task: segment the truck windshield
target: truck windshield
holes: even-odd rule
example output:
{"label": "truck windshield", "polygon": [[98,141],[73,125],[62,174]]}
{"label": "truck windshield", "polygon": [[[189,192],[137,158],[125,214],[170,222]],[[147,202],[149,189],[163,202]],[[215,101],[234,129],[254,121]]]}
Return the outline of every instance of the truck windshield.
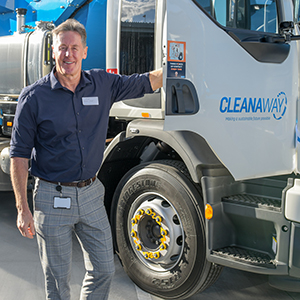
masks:
{"label": "truck windshield", "polygon": [[233,28],[237,28],[263,32],[278,33],[278,22],[276,0],[193,0],[198,4],[210,15],[223,26]]}

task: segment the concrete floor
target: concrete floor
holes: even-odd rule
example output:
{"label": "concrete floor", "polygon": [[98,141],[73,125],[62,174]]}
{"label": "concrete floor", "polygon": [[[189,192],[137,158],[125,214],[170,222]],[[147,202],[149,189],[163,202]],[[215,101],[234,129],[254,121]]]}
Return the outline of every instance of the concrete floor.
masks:
{"label": "concrete floor", "polygon": [[[17,229],[15,224],[16,214],[13,192],[0,192],[0,300],[40,300],[45,299],[44,292],[44,280],[38,256],[36,240],[30,240],[22,237]],[[277,290],[269,286],[267,276],[254,274],[226,268],[224,268],[223,273],[215,284],[201,294],[195,295],[189,299],[194,300],[235,300],[260,299],[279,300],[300,300],[300,293],[289,293]],[[115,259],[116,271],[111,290],[109,300],[158,300],[159,298],[149,295],[135,286],[125,273],[116,257]],[[71,288],[72,300],[78,300],[82,280],[84,275],[83,261],[80,246],[74,238],[73,253],[73,262],[71,284]]]}

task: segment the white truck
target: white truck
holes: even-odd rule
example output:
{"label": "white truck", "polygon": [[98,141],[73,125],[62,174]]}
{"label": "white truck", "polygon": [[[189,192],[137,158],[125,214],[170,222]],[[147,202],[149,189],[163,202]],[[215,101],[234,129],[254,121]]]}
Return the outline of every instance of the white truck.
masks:
{"label": "white truck", "polygon": [[[283,290],[300,292],[300,171],[299,76],[299,0],[124,0],[64,1],[36,0],[28,4],[26,18],[24,10],[18,10],[20,24],[15,34],[4,34],[0,39],[0,90],[4,127],[9,128],[13,121],[13,109],[20,89],[48,72],[52,68],[51,51],[51,28],[70,17],[78,19],[87,27],[89,52],[84,68],[101,67],[110,72],[124,74],[139,73],[162,67],[164,71],[164,87],[153,94],[137,100],[128,100],[115,104],[111,110],[105,155],[98,176],[106,187],[105,203],[110,217],[116,250],[128,275],[141,289],[165,299],[185,299],[207,288],[217,280],[224,266],[267,275],[272,286]],[[7,171],[9,161],[6,148],[1,155],[3,171]],[[33,30],[27,28],[38,19],[37,15],[44,19]],[[16,84],[10,84],[20,72],[21,78]],[[4,112],[8,105],[11,113]]]}

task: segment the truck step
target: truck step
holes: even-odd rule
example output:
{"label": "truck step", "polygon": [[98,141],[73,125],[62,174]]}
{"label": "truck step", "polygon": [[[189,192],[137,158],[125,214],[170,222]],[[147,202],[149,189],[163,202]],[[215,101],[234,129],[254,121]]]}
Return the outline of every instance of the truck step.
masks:
{"label": "truck step", "polygon": [[231,203],[243,205],[271,210],[280,212],[281,210],[281,200],[272,198],[270,198],[259,196],[248,194],[236,194],[238,195],[227,196],[222,198],[223,203],[224,202]]}
{"label": "truck step", "polygon": [[217,250],[213,250],[212,253],[213,255],[224,258],[240,262],[252,265],[266,268],[275,269],[276,267],[274,260],[267,254],[265,253],[236,246],[231,246],[223,248]]}

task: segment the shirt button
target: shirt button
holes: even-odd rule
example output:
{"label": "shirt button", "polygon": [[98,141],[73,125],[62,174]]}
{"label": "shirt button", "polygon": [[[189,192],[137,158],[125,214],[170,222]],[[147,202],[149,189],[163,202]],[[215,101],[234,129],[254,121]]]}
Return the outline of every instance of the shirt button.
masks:
{"label": "shirt button", "polygon": [[77,131],[80,133],[81,133],[81,130]]}
{"label": "shirt button", "polygon": [[77,115],[79,115],[79,112],[77,112]]}
{"label": "shirt button", "polygon": [[82,147],[82,151],[83,150],[86,148]]}

